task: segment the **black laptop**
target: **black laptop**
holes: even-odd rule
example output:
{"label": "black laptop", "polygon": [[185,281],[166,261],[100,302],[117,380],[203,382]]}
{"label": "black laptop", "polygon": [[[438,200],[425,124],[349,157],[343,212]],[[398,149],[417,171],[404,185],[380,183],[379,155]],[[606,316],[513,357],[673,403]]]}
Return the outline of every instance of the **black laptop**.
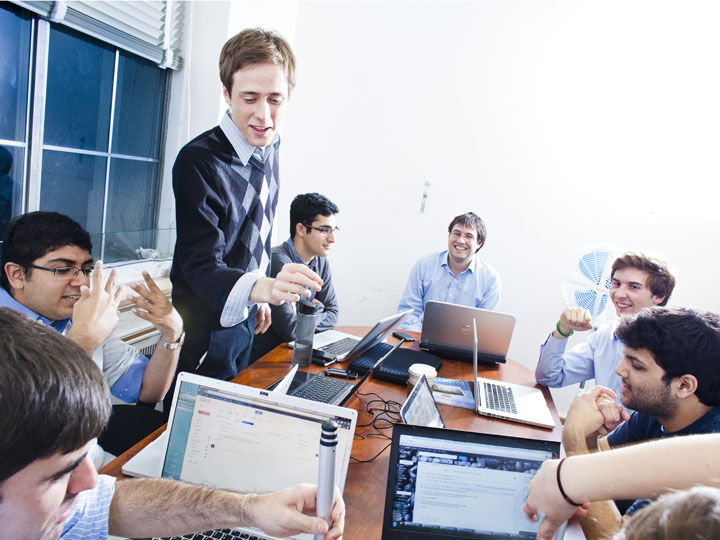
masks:
{"label": "black laptop", "polygon": [[539,524],[529,520],[520,509],[527,497],[528,484],[543,462],[559,456],[561,443],[479,433],[401,424],[395,424],[393,430],[382,534],[382,540],[422,540],[467,539],[480,540],[535,539]]}

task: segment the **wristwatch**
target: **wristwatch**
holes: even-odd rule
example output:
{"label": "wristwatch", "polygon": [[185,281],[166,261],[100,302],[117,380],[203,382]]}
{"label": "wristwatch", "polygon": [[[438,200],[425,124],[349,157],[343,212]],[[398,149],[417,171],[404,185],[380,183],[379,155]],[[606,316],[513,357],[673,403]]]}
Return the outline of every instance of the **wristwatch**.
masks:
{"label": "wristwatch", "polygon": [[173,343],[167,342],[162,335],[160,341],[165,348],[171,350],[176,350],[180,348],[183,344],[185,339],[185,331],[183,330],[177,342]]}

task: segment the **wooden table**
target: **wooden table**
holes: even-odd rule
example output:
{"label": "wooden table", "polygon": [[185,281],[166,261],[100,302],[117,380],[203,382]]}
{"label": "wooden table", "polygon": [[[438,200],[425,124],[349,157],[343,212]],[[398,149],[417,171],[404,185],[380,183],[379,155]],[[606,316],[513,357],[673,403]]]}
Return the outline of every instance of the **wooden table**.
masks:
{"label": "wooden table", "polygon": [[[389,448],[383,452],[391,440],[380,437],[355,438],[351,455],[359,460],[367,460],[380,453],[379,457],[368,463],[359,463],[351,459],[344,492],[347,508],[344,538],[351,540],[360,539],[379,539],[381,534],[388,468]],[[477,415],[473,410],[439,404],[439,409],[448,428],[554,441],[561,441],[561,424],[551,396],[547,388],[540,386],[557,426],[552,430]],[[372,427],[362,427],[372,422],[373,417],[367,410],[367,406],[375,397],[366,394],[376,393],[384,399],[403,403],[406,396],[406,388],[400,385],[369,378],[343,406],[358,410],[357,434],[379,433]],[[263,389],[285,375],[290,367],[291,350],[282,344],[235,377],[234,382]],[[478,375],[486,378],[528,385],[535,385],[534,374],[519,363],[509,360],[506,364],[480,365]],[[162,433],[164,426],[104,467],[100,472],[121,478],[121,466]],[[470,363],[444,359],[439,373],[441,377],[472,381],[472,367]],[[571,523],[565,536],[567,540],[584,538],[578,523]],[[358,326],[337,328],[342,331],[361,336],[370,329]],[[324,368],[313,364],[307,371],[318,372]],[[418,349],[417,342],[405,343],[403,347]],[[397,343],[396,338],[388,338],[389,345]],[[379,430],[391,437],[391,429]]]}

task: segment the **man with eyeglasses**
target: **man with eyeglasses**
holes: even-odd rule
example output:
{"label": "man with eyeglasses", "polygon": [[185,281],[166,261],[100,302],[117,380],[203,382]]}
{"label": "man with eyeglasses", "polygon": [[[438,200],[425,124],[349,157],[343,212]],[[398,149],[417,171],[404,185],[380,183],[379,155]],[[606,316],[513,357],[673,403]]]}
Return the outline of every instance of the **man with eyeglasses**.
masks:
{"label": "man with eyeglasses", "polygon": [[[123,288],[117,285],[115,270],[103,284],[102,262],[93,263],[91,236],[76,222],[67,216],[53,212],[32,212],[14,218],[9,224],[2,248],[0,284],[0,306],[8,307],[55,329],[80,345],[102,370],[113,395],[126,403],[142,402],[153,405],[163,399],[172,381],[184,336],[182,319],[149,275],[144,276],[145,284],[131,285],[138,296],[129,295],[125,297],[134,304],[133,313],[154,325],[162,334],[161,341],[149,359],[132,346],[111,335],[118,322],[118,306],[123,297]],[[121,453],[162,424],[162,415],[150,407],[117,406],[108,429],[101,438],[101,445],[112,454]]]}
{"label": "man with eyeglasses", "polygon": [[409,330],[421,331],[425,304],[430,300],[445,302],[492,310],[496,309],[501,297],[501,282],[499,273],[492,267],[481,260],[476,255],[485,242],[487,234],[483,220],[473,212],[468,212],[454,218],[448,227],[448,250],[424,257],[418,261],[412,269],[397,312],[412,310],[411,314],[404,319],[402,327]]}
{"label": "man with eyeglasses", "polygon": [[[339,211],[338,207],[326,197],[317,193],[296,195],[290,206],[290,238],[280,245],[272,248],[271,277],[275,277],[286,264],[293,263],[303,264],[322,278],[322,289],[316,293],[313,289],[311,299],[322,304],[322,309],[317,312],[316,333],[332,329],[337,324],[339,311],[329,263],[327,257],[335,241],[335,236],[338,229],[336,215]],[[265,334],[256,336],[253,345],[252,360],[259,358],[281,343],[294,340],[297,313],[289,302],[278,306],[271,305],[272,324]]]}

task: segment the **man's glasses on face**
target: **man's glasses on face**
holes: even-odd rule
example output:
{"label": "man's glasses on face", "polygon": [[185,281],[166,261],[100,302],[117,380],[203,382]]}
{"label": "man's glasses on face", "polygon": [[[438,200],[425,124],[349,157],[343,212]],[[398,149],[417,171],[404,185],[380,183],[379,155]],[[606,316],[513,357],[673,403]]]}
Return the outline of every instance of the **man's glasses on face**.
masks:
{"label": "man's glasses on face", "polygon": [[49,268],[31,264],[26,267],[51,272],[54,274],[55,278],[62,279],[73,279],[77,276],[79,272],[82,272],[86,278],[90,278],[93,271],[93,266],[87,266],[82,268],[71,266],[53,268]]}
{"label": "man's glasses on face", "polygon": [[318,231],[323,237],[327,237],[329,233],[335,233],[339,231],[339,227],[332,228],[328,227],[315,227],[310,225],[306,225],[307,228],[310,229]]}

